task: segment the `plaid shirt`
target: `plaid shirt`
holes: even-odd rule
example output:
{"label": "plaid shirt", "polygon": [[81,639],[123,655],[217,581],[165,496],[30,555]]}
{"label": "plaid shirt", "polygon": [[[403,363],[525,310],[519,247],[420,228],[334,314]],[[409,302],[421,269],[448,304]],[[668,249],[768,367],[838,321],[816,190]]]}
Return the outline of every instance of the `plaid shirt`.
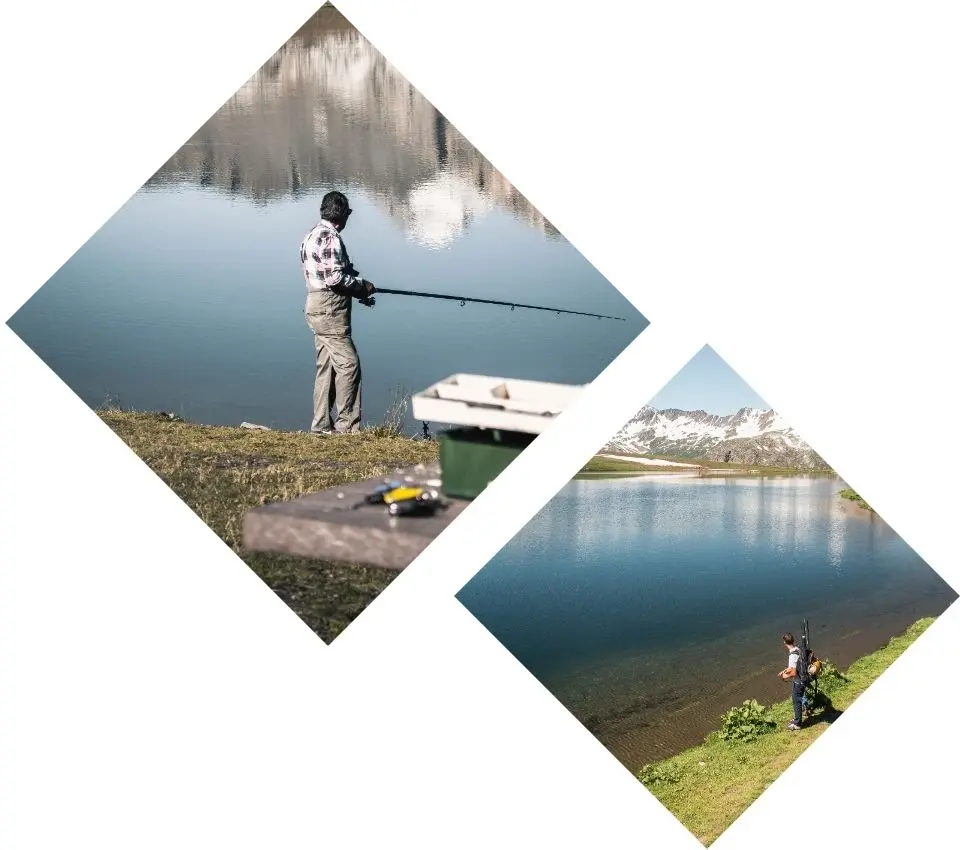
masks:
{"label": "plaid shirt", "polygon": [[345,294],[362,294],[364,282],[353,267],[339,233],[329,221],[321,220],[306,236],[301,244],[300,255],[305,280],[308,292],[329,289]]}

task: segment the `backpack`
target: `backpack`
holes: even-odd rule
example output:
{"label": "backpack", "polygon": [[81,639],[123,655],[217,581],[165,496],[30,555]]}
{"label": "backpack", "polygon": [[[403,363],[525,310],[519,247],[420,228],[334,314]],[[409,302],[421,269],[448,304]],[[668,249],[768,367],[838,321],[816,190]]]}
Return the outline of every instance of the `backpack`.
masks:
{"label": "backpack", "polygon": [[796,673],[794,680],[806,686],[808,679],[804,671],[805,666],[803,662],[805,655],[801,647],[798,646],[790,651],[790,659],[796,658],[796,662],[794,666]]}
{"label": "backpack", "polygon": [[821,667],[821,663],[812,650],[802,641],[800,646],[796,647],[797,659],[796,670],[798,679],[802,685],[807,686],[813,682],[819,674]]}

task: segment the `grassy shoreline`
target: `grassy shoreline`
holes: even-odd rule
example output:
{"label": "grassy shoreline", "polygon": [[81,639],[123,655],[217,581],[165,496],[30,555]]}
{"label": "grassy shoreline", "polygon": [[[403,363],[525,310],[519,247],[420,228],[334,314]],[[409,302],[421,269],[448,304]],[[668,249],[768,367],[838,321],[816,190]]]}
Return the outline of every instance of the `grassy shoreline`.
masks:
{"label": "grassy shoreline", "polygon": [[766,475],[793,476],[801,475],[808,476],[835,477],[834,471],[769,466],[727,463],[696,458],[687,458],[650,455],[644,455],[651,463],[638,463],[626,455],[614,455],[604,452],[605,456],[595,456],[580,469],[579,475],[599,474],[632,475],[640,476],[650,473],[662,473],[685,474],[698,473],[704,476],[726,474],[748,476]]}
{"label": "grassy shoreline", "polygon": [[857,492],[849,488],[839,491],[838,495],[842,498],[848,500],[863,509],[870,512],[875,513],[875,511]]}
{"label": "grassy shoreline", "polygon": [[293,499],[310,492],[387,473],[397,467],[436,460],[437,443],[394,435],[385,428],[372,428],[359,434],[318,438],[302,432],[252,430],[184,422],[161,413],[97,410],[101,419],[320,637],[329,644],[396,576],[395,571],[245,550],[241,544],[243,517],[248,510],[270,501]]}
{"label": "grassy shoreline", "polygon": [[815,712],[799,732],[788,732],[783,729],[792,717],[792,705],[789,699],[770,705],[764,714],[765,719],[775,724],[775,730],[746,741],[723,741],[717,732],[711,733],[703,744],[686,750],[670,758],[647,765],[639,772],[638,778],[701,842],[708,846],[797,758],[937,619],[931,617],[919,620],[880,649],[853,662],[846,671],[823,681],[821,687],[828,697],[827,705]]}

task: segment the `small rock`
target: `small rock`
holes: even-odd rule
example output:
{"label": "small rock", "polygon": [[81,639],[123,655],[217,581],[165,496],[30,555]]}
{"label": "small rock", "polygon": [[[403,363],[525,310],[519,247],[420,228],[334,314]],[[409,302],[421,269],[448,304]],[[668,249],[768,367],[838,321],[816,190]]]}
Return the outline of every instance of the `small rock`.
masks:
{"label": "small rock", "polygon": [[266,431],[272,430],[266,426],[251,423],[247,422],[242,422],[239,427],[244,429]]}

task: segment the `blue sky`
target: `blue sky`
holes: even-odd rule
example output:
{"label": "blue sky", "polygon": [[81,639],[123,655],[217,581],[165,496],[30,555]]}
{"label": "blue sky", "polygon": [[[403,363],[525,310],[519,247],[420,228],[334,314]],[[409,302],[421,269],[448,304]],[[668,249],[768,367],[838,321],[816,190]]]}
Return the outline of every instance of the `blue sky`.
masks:
{"label": "blue sky", "polygon": [[742,407],[769,409],[770,405],[754,392],[750,386],[709,347],[704,347],[650,402],[651,406],[660,409],[677,408],[685,410],[701,409],[713,414],[726,415],[734,413]]}

